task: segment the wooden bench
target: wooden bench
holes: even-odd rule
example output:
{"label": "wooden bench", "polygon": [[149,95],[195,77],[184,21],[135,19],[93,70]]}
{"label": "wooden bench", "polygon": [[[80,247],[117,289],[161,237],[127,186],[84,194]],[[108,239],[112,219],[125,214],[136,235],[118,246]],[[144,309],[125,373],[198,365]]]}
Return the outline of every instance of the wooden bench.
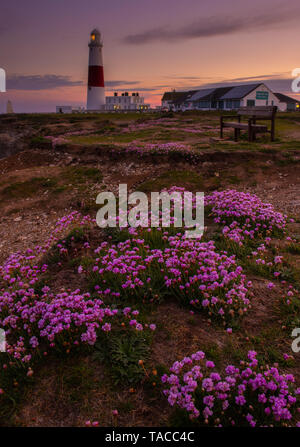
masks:
{"label": "wooden bench", "polygon": [[[244,130],[248,131],[248,141],[250,142],[255,141],[257,133],[267,133],[267,132],[271,134],[271,141],[274,141],[275,137],[275,118],[277,110],[277,106],[255,106],[251,107],[243,107],[239,108],[236,115],[222,115],[220,118],[220,137],[223,138],[223,128],[234,128],[234,140],[237,141],[240,135],[240,131]],[[261,124],[257,124],[258,120],[271,120],[271,129],[269,130],[267,125]],[[242,116],[248,116],[248,123],[242,123],[241,120]],[[227,122],[224,120],[228,118],[237,118],[237,121]]]}

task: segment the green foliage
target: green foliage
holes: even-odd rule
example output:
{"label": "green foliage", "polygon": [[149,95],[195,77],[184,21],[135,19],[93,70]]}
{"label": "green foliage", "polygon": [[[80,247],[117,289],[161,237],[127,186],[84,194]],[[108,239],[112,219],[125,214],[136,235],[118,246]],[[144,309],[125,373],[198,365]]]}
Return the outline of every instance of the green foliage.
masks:
{"label": "green foliage", "polygon": [[203,191],[204,184],[203,177],[195,172],[187,170],[186,171],[178,170],[167,171],[163,173],[156,179],[147,181],[139,185],[139,191],[147,193],[154,191],[160,192],[164,188],[169,188],[172,186],[180,184],[180,186],[190,187],[199,191]]}
{"label": "green foliage", "polygon": [[171,427],[195,427],[200,425],[198,424],[197,424],[190,419],[188,414],[187,411],[180,408],[176,408],[171,414],[169,418],[168,425]]}
{"label": "green foliage", "polygon": [[14,199],[26,198],[36,194],[38,194],[42,191],[50,190],[55,187],[56,187],[57,183],[56,179],[52,178],[40,177],[34,177],[29,180],[22,182],[16,182],[6,187],[1,191],[1,195],[3,200],[15,198]]}
{"label": "green foliage", "polygon": [[92,368],[84,362],[79,362],[78,364],[65,366],[65,364],[60,365],[57,375],[60,378],[61,388],[63,391],[64,396],[60,396],[68,400],[70,404],[81,404],[88,399],[89,394],[90,394],[94,387],[94,376]]}
{"label": "green foliage", "polygon": [[32,385],[33,381],[32,378],[27,377],[23,368],[11,368],[8,373],[7,370],[3,368],[3,364],[8,364],[10,360],[8,354],[2,353],[1,354],[0,381],[0,388],[5,390],[4,394],[0,396],[1,400],[0,411],[0,425],[5,426],[14,425],[14,421],[11,419],[21,403],[24,397],[24,394],[28,385]]}
{"label": "green foliage", "polygon": [[104,229],[103,230],[105,239],[109,239],[110,242],[114,244],[118,244],[117,243],[126,241],[130,237],[129,233],[127,229],[122,230],[118,227],[114,228],[112,227],[108,227]]}
{"label": "green foliage", "polygon": [[87,182],[89,180],[95,182],[102,182],[103,177],[99,169],[91,167],[81,166],[70,166],[72,167],[68,167],[63,171],[62,175],[65,182],[69,182],[75,184],[79,184]]}
{"label": "green foliage", "polygon": [[127,333],[121,332],[119,333],[109,334],[109,337],[105,334],[99,334],[99,338],[95,345],[94,359],[104,362],[109,366],[110,376],[115,384],[122,383],[135,384],[141,381],[145,373],[142,367],[139,363],[140,359],[144,361],[148,359],[150,353],[149,338],[142,333]]}
{"label": "green foliage", "polygon": [[[83,242],[87,240],[86,229],[82,227],[74,227],[64,239],[60,239],[53,247],[51,247],[46,256],[45,261],[46,265],[53,265],[58,263],[61,259],[60,249],[59,251],[58,245],[62,244],[65,248],[69,249],[74,243]],[[74,260],[74,267],[76,264],[76,260]]]}
{"label": "green foliage", "polygon": [[64,239],[64,244],[67,248],[70,247],[72,242],[76,242],[75,243],[86,241],[86,237],[85,230],[83,227],[74,227]]}
{"label": "green foliage", "polygon": [[298,243],[293,243],[289,244],[286,248],[286,251],[292,254],[296,255],[300,255],[300,244]]}
{"label": "green foliage", "polygon": [[42,136],[34,136],[36,137],[32,137],[29,144],[30,148],[36,149],[34,148],[43,149],[51,149],[52,147],[52,142]]}

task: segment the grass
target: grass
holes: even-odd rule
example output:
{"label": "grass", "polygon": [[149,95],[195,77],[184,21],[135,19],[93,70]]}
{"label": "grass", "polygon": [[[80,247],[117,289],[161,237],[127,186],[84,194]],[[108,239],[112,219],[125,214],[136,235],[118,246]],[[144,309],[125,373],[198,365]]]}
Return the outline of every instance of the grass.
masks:
{"label": "grass", "polygon": [[77,360],[72,364],[66,367],[65,363],[59,366],[57,372],[57,385],[56,392],[59,398],[63,396],[64,400],[68,400],[70,404],[80,404],[81,407],[88,399],[95,385],[94,380],[94,372],[92,368],[87,365],[84,361],[79,362]]}
{"label": "grass", "polygon": [[89,145],[105,143],[130,143],[135,141],[148,142],[166,142],[171,140],[174,141],[184,141],[187,137],[187,133],[180,129],[180,128],[176,131],[165,128],[160,128],[156,127],[155,129],[146,129],[123,133],[112,132],[111,134],[100,131],[96,134],[87,135],[73,136],[68,137],[68,140],[75,144],[79,144],[83,145],[85,144]]}
{"label": "grass", "polygon": [[103,177],[99,169],[91,167],[79,166],[71,166],[64,169],[61,175],[64,182],[65,183],[80,184],[89,181],[97,182],[98,183],[102,182]]}
{"label": "grass", "polygon": [[25,198],[35,195],[36,193],[44,191],[55,188],[57,185],[57,180],[54,178],[38,177],[34,177],[29,180],[22,182],[15,182],[1,190],[1,195],[3,200],[7,200]]}
{"label": "grass", "polygon": [[15,182],[3,188],[0,192],[1,200],[7,200],[27,198],[35,195],[39,195],[46,191],[49,191],[54,194],[59,194],[67,190],[70,186],[81,185],[92,182],[95,183],[101,183],[103,177],[99,169],[91,167],[79,166],[71,166],[64,169],[60,175],[56,177],[33,177],[28,180]]}
{"label": "grass", "polygon": [[30,148],[36,149],[34,148],[43,149],[51,149],[52,145],[51,141],[47,139],[42,136],[34,136],[36,137],[32,137],[29,144]]}
{"label": "grass", "polygon": [[286,251],[292,254],[296,255],[300,255],[300,244],[298,243],[292,243],[286,246]]}
{"label": "grass", "polygon": [[155,191],[160,191],[164,188],[168,188],[172,186],[180,184],[182,186],[190,187],[199,191],[202,191],[204,186],[204,181],[202,176],[198,174],[193,171],[186,171],[176,170],[174,171],[167,171],[162,174],[156,179],[147,181],[139,185],[139,191],[143,192],[148,193]]}

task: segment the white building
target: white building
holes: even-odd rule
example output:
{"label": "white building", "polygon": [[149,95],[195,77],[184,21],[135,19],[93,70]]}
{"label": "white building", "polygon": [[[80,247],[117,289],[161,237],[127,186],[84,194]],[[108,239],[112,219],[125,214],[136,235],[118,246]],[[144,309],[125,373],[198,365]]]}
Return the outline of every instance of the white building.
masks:
{"label": "white building", "polygon": [[85,108],[83,107],[73,107],[69,105],[64,105],[60,106],[56,106],[56,113],[62,113],[66,114],[71,113],[81,113],[85,112]]}
{"label": "white building", "polygon": [[130,95],[127,91],[119,95],[116,91],[113,96],[106,96],[106,105],[105,107],[106,111],[117,111],[121,110],[132,111],[145,111],[150,108],[150,104],[144,104],[144,97],[141,97],[137,92]]}
{"label": "white building", "polygon": [[163,95],[162,102],[162,107],[171,110],[232,110],[247,106],[277,106],[279,111],[292,110],[292,106],[287,107],[287,99],[290,100],[289,104],[293,103],[295,111],[297,101],[285,96],[273,92],[263,83],[247,84],[234,86],[214,88],[203,89],[195,91],[177,92],[167,92]]}
{"label": "white building", "polygon": [[279,105],[278,107],[280,111],[296,111],[300,110],[300,102],[295,99],[285,95],[281,93],[275,93],[275,94],[279,101]]}

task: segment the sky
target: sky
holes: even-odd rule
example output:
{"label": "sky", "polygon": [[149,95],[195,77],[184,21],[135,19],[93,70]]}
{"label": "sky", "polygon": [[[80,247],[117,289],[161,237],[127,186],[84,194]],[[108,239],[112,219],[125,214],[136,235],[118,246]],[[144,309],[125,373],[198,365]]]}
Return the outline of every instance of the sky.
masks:
{"label": "sky", "polygon": [[7,100],[11,100],[15,112],[54,112],[57,105],[85,106],[88,58],[88,45],[90,32],[96,27],[101,31],[104,43],[103,51],[106,94],[110,95],[114,91],[137,91],[145,97],[145,101],[153,105],[160,105],[162,93],[171,89],[184,90],[244,83],[264,82],[274,91],[297,97],[291,90],[292,70],[300,66],[299,37],[300,0],[207,0],[25,0],[11,0],[1,5],[0,24],[0,67],[7,72],[7,93],[0,93],[0,113],[5,112]]}

